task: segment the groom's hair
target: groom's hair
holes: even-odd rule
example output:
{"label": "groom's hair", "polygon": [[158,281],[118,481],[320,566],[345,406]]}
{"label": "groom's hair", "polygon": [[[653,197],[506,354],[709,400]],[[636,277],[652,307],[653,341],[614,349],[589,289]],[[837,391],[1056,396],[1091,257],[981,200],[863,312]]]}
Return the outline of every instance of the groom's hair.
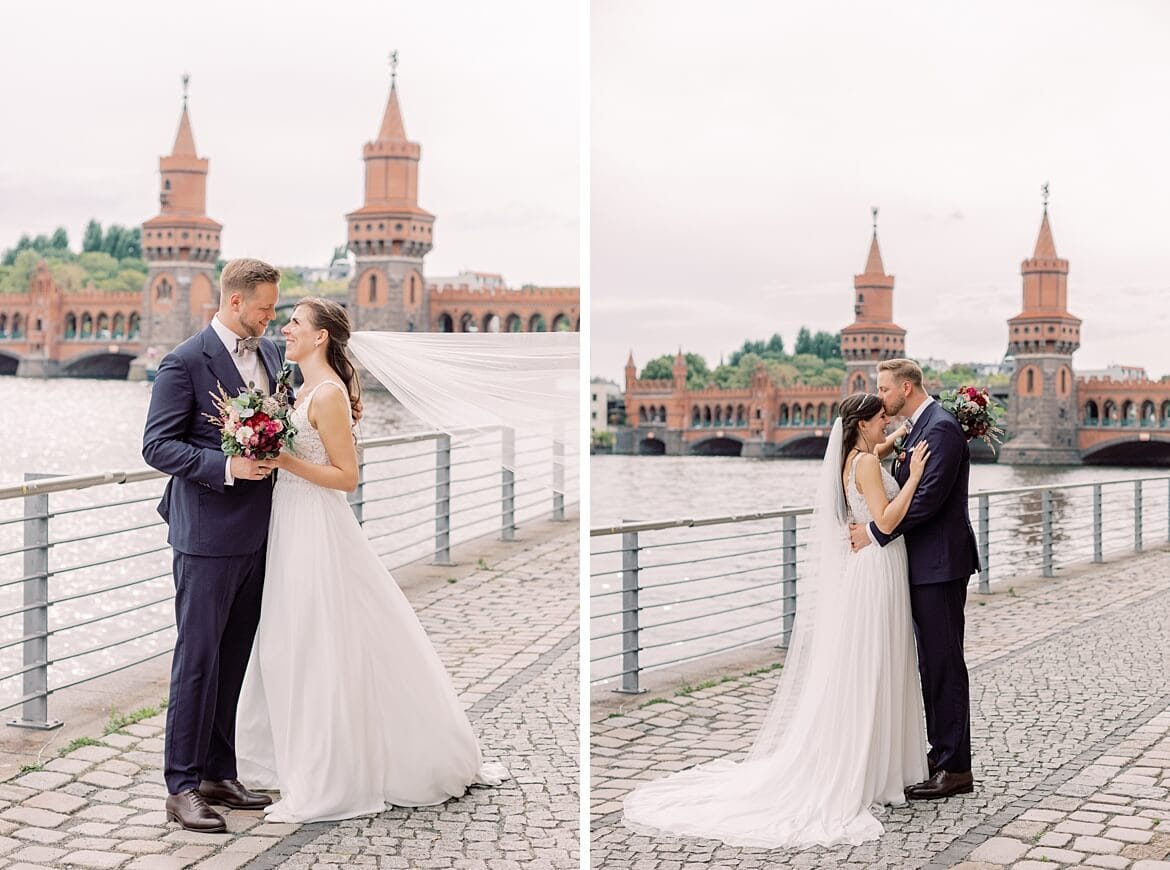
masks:
{"label": "groom's hair", "polygon": [[281,274],[278,269],[260,260],[251,258],[238,258],[230,261],[225,265],[220,280],[221,300],[235,293],[241,293],[245,299],[249,299],[254,295],[255,289],[259,284],[266,283],[278,284]]}
{"label": "groom's hair", "polygon": [[921,388],[923,383],[923,371],[917,363],[909,359],[900,358],[881,361],[877,367],[878,372],[889,371],[897,381],[910,381],[916,388]]}

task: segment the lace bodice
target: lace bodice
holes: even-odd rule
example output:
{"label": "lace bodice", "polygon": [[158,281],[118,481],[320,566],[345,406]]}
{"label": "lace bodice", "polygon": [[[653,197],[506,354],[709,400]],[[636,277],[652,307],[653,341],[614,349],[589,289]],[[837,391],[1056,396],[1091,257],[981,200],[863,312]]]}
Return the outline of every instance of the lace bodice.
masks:
{"label": "lace bodice", "polygon": [[[860,452],[853,458],[850,468],[846,490],[846,503],[851,520],[860,523],[869,523],[873,518],[864,495],[858,490],[856,483],[856,471],[857,463],[861,456]],[[892,500],[900,491],[900,486],[891,474],[884,467],[879,465],[885,494],[888,500]]]}
{"label": "lace bodice", "polygon": [[[320,465],[329,464],[328,455],[319,433],[311,424],[308,416],[309,406],[316,392],[327,384],[332,384],[334,388],[345,390],[342,386],[332,381],[323,381],[301,398],[299,405],[292,410],[291,419],[297,430],[293,440],[292,451],[297,457],[311,463]],[[277,486],[286,486],[293,483],[309,486],[315,486],[308,481],[290,472],[282,472],[277,479]]]}

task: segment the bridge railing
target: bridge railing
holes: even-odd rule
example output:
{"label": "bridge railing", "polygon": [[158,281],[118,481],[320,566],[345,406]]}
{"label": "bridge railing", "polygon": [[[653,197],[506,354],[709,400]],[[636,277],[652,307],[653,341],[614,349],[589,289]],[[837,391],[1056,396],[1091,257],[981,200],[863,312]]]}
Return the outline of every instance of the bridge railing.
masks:
{"label": "bridge railing", "polygon": [[[805,564],[811,507],[795,507],[747,515],[623,523],[591,530],[590,587],[590,655],[592,684],[628,693],[641,692],[641,672],[676,665],[728,651],[763,644],[786,647],[798,612],[800,580]],[[979,491],[970,495],[970,516],[979,547],[982,570],[971,579],[978,592],[991,593],[991,583],[1028,575],[1055,576],[1063,569],[1132,553],[1170,541],[1170,476]]]}
{"label": "bridge railing", "polygon": [[[51,695],[169,654],[174,642],[172,559],[164,525],[155,510],[167,476],[146,467],[124,472],[106,472],[66,477],[26,473],[24,482],[0,487],[0,711],[21,707],[20,717],[8,724],[36,728],[60,725],[49,718],[48,701]],[[565,519],[567,505],[578,501],[579,484],[576,457],[566,445],[501,428],[490,438],[467,444],[437,432],[417,432],[360,441],[360,484],[348,501],[380,556],[390,570],[424,559],[438,565],[451,564],[452,547],[489,535],[512,541],[520,525],[545,518]]]}

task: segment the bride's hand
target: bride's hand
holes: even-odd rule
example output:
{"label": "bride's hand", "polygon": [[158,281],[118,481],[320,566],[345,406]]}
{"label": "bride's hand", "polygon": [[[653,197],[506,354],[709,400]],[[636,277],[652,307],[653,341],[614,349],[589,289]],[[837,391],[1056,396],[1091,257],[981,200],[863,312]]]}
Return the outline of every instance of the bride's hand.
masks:
{"label": "bride's hand", "polygon": [[287,469],[289,466],[288,458],[292,455],[286,450],[282,449],[280,453],[273,459],[268,461],[275,469]]}
{"label": "bride's hand", "polygon": [[909,474],[911,480],[918,482],[923,475],[926,463],[930,455],[930,450],[928,445],[925,441],[921,441],[911,449],[910,469]]}

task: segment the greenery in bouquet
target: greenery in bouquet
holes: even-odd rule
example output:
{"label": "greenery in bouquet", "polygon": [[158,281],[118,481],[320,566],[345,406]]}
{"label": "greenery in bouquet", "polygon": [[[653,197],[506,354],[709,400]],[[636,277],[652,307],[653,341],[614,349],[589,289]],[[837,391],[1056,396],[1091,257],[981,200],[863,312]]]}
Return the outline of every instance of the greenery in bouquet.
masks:
{"label": "greenery in bouquet", "polygon": [[275,394],[267,396],[251,384],[234,397],[229,397],[221,385],[217,384],[218,393],[210,393],[219,415],[204,414],[206,418],[221,431],[221,450],[228,456],[243,456],[249,459],[274,459],[284,447],[291,448],[296,429],[291,419],[291,407],[289,401],[289,371],[287,367],[281,372]]}
{"label": "greenery in bouquet", "polygon": [[997,444],[1001,444],[1004,432],[999,424],[1005,413],[1005,409],[990,394],[986,388],[963,385],[953,390],[944,390],[939,395],[939,402],[945,410],[955,416],[968,439],[981,438],[994,451]]}

